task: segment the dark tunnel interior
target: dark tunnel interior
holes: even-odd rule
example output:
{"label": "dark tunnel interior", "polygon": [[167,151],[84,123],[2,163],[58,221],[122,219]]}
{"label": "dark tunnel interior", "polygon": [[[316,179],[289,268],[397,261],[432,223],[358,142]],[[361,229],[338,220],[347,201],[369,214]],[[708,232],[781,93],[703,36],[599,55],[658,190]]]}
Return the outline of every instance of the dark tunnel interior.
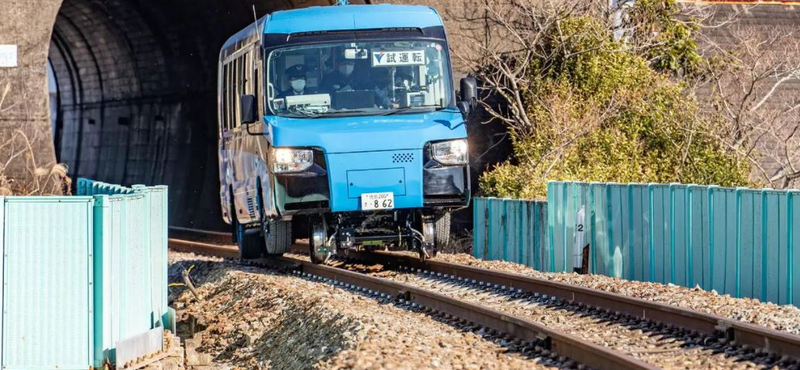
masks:
{"label": "dark tunnel interior", "polygon": [[209,230],[226,230],[220,216],[219,185],[217,163],[216,82],[218,53],[223,42],[232,34],[254,21],[253,6],[258,17],[276,10],[330,4],[332,0],[171,0],[64,0],[56,20],[51,41],[49,56],[57,86],[54,140],[58,161],[68,164],[72,178],[84,177],[120,184],[168,185],[170,190],[170,225]]}

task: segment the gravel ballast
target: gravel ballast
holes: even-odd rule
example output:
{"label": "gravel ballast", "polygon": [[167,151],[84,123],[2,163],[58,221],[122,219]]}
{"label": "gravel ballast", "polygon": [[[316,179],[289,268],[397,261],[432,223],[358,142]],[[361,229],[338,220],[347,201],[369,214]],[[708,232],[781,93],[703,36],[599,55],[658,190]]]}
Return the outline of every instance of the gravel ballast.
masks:
{"label": "gravel ballast", "polygon": [[189,369],[221,369],[230,368],[253,369],[303,369],[314,368],[337,369],[546,369],[551,360],[538,358],[530,359],[468,331],[463,331],[422,314],[388,304],[383,304],[374,299],[329,285],[272,272],[262,268],[237,265],[233,262],[189,254],[170,252],[170,282],[181,282],[181,271],[192,266],[191,275],[197,286],[198,299],[185,287],[171,287],[171,304],[177,309],[180,320],[179,334],[186,339],[187,363]]}
{"label": "gravel ballast", "polygon": [[501,261],[483,261],[466,254],[438,254],[436,260],[488,269],[515,273],[548,280],[610,292],[623,295],[695,310],[791,333],[800,336],[800,309],[792,305],[779,305],[748,298],[735,298],[728,295],[721,295],[713,291],[706,291],[699,288],[688,288],[670,284],[632,281],[598,275],[581,275],[573,273],[544,273],[520,264]]}
{"label": "gravel ballast", "polygon": [[[511,316],[525,318],[563,332],[626,354],[665,369],[770,369],[775,361],[767,357],[758,358],[751,353],[728,346],[714,339],[666,329],[648,327],[645,323],[612,318],[605,314],[595,313],[591,310],[571,305],[555,305],[546,299],[540,300],[518,299],[509,295],[487,290],[474,285],[465,285],[438,277],[416,273],[382,273],[383,277],[480,305],[506,313]],[[752,360],[760,360],[761,364]]]}

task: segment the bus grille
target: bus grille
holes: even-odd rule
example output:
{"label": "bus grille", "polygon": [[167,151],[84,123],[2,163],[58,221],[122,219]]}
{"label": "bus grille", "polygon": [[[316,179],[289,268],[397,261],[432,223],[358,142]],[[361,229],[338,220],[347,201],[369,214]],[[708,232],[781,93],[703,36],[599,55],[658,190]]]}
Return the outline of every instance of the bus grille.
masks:
{"label": "bus grille", "polygon": [[409,152],[407,153],[399,153],[393,154],[392,159],[393,159],[393,163],[409,163],[413,161],[414,157],[413,153]]}

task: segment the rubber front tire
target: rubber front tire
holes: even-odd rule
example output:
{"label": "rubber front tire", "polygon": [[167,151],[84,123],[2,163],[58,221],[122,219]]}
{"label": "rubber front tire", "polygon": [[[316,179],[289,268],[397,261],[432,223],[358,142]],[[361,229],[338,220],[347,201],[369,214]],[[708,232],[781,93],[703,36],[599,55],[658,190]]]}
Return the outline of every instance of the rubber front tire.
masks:
{"label": "rubber front tire", "polygon": [[448,246],[450,242],[451,220],[451,212],[446,212],[444,213],[437,213],[435,216],[435,239],[434,237],[435,252],[441,251]]}
{"label": "rubber front tire", "polygon": [[276,219],[270,219],[268,226],[268,231],[269,231],[265,237],[266,250],[266,254],[272,256],[279,256],[289,251],[292,243],[292,221],[283,221]]}
{"label": "rubber front tire", "polygon": [[265,251],[264,241],[259,233],[245,234],[243,226],[237,223],[237,228],[238,232],[237,239],[237,243],[240,259],[259,259]]}

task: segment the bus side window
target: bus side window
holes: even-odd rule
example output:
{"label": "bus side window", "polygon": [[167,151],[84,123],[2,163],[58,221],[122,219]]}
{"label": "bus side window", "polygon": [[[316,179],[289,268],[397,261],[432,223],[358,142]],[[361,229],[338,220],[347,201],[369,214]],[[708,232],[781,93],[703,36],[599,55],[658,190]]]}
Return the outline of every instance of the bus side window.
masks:
{"label": "bus side window", "polygon": [[228,112],[227,117],[227,125],[228,129],[232,129],[234,126],[235,113],[233,96],[235,92],[235,86],[233,82],[234,78],[235,68],[234,70],[235,65],[234,61],[229,62],[228,75],[226,79],[226,83],[228,84],[227,95],[227,107]]}
{"label": "bus side window", "polygon": [[242,78],[244,79],[244,94],[253,94],[253,51],[249,51],[244,54],[244,70],[242,74]]}
{"label": "bus side window", "polygon": [[235,103],[234,108],[236,112],[236,119],[234,123],[235,127],[240,126],[241,120],[241,114],[240,110],[241,102],[241,97],[245,92],[245,87],[246,82],[245,77],[246,66],[245,61],[246,54],[244,54],[239,56],[236,60],[236,88]]}
{"label": "bus side window", "polygon": [[231,127],[234,128],[238,126],[240,114],[238,107],[240,98],[240,88],[241,84],[240,79],[241,68],[240,63],[240,58],[233,59],[233,74],[232,78],[233,88],[232,99],[233,103],[231,107],[233,112],[232,116],[233,118]]}
{"label": "bus side window", "polygon": [[220,128],[221,132],[227,131],[229,106],[228,99],[228,93],[229,89],[228,82],[229,69],[229,65],[225,64],[222,68],[221,87],[221,96],[222,100],[220,104],[222,112],[220,116]]}
{"label": "bus side window", "polygon": [[259,122],[261,121],[263,102],[262,90],[260,87],[261,83],[259,79],[261,66],[259,54],[258,49],[255,49],[253,61],[254,65],[253,72],[253,80],[254,95],[256,98],[256,111],[258,116]]}

